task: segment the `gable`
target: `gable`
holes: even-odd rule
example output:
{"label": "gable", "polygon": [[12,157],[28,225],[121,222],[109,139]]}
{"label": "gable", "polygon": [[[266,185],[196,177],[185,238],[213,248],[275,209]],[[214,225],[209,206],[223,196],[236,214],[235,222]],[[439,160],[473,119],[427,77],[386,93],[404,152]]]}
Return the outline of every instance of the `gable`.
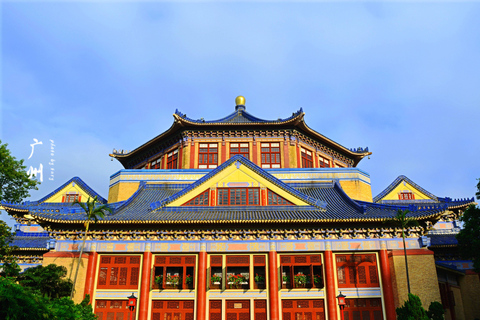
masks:
{"label": "gable", "polygon": [[[270,190],[276,194],[294,205],[301,206],[310,206],[310,204],[296,196],[281,186],[269,180],[245,165],[238,161],[234,162],[231,162],[228,166],[200,185],[174,200],[166,205],[168,207],[173,207],[185,205],[193,199],[209,190],[214,191],[220,188],[253,188],[266,189]],[[211,200],[216,204],[216,199]],[[215,192],[212,193],[215,197]]]}
{"label": "gable", "polygon": [[[380,200],[394,201],[395,200],[399,201],[412,200],[436,200],[425,193],[417,187],[405,180],[403,180],[398,184],[382,198]],[[405,197],[409,194],[413,195],[413,198]]]}
{"label": "gable", "polygon": [[80,201],[85,202],[90,196],[79,184],[74,181],[72,181],[58,191],[56,192],[45,200],[42,202],[47,203],[53,203],[68,202],[66,198],[69,196],[73,196],[78,195],[79,202]]}

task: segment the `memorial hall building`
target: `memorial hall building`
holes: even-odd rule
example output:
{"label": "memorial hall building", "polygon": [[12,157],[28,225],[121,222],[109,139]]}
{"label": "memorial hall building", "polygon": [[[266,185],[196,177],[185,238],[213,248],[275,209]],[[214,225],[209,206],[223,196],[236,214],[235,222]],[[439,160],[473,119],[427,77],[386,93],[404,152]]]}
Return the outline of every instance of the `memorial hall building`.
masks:
{"label": "memorial hall building", "polygon": [[[237,97],[234,112],[218,120],[195,120],[178,111],[173,114],[174,122],[169,129],[131,151],[115,150],[110,155],[125,167],[110,176],[108,197],[104,198],[78,177],[74,177],[40,200],[18,204],[2,203],[2,207],[17,219],[16,234],[17,256],[23,268],[53,263],[67,267],[71,279],[75,272],[85,230],[86,215],[81,207],[71,203],[96,197],[100,204],[106,204],[113,210],[96,223],[90,223],[75,288],[75,301],[79,302],[88,294],[99,320],[372,320],[396,320],[395,310],[408,298],[402,231],[394,221],[397,211],[409,210],[407,216],[417,220],[418,226],[407,229],[405,245],[408,259],[411,291],[419,296],[426,308],[434,300],[450,305],[447,320],[469,319],[466,309],[470,308],[472,316],[480,312],[479,307],[464,294],[461,281],[479,282],[478,275],[438,264],[427,233],[439,222],[448,229],[474,199],[453,199],[435,196],[404,176],[400,176],[379,195],[372,197],[370,175],[359,167],[361,160],[371,154],[368,148],[349,149],[308,127],[301,109],[285,119],[269,120],[260,119],[247,112],[244,97]],[[127,308],[128,296],[137,297],[135,310]],[[341,310],[337,296],[346,296],[346,305]]]}

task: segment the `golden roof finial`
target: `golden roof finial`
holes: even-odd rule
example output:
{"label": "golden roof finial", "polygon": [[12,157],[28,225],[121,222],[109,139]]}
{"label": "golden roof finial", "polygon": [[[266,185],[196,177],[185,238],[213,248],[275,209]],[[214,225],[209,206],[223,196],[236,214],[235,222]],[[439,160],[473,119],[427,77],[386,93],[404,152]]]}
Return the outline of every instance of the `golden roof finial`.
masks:
{"label": "golden roof finial", "polygon": [[240,105],[245,105],[245,98],[242,96],[237,96],[235,100],[237,106]]}

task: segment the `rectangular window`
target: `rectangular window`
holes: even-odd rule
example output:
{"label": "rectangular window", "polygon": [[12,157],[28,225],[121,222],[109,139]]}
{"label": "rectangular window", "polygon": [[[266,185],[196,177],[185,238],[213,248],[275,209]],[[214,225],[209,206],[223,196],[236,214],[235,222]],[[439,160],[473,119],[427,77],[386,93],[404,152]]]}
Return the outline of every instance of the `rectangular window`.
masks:
{"label": "rectangular window", "polygon": [[227,255],[226,260],[226,289],[250,289],[250,256]]}
{"label": "rectangular window", "polygon": [[199,158],[198,162],[199,164],[199,168],[216,168],[218,164],[218,147],[217,143],[210,143],[208,144],[200,144],[199,147]]}
{"label": "rectangular window", "polygon": [[217,188],[218,194],[218,206],[233,206],[240,205],[238,206],[256,205],[260,205],[259,198],[259,188]]}
{"label": "rectangular window", "polygon": [[403,191],[398,194],[399,200],[415,200],[415,195],[410,191]]}
{"label": "rectangular window", "polygon": [[325,158],[321,156],[319,156],[319,167],[322,168],[330,168],[330,160]]}
{"label": "rectangular window", "polygon": [[159,158],[151,162],[150,169],[160,169],[162,160],[162,157]]}
{"label": "rectangular window", "polygon": [[64,201],[62,202],[67,202],[71,203],[75,201],[75,200],[80,201],[80,195],[78,194],[66,194],[64,197]]}
{"label": "rectangular window", "polygon": [[249,143],[230,143],[230,157],[232,157],[235,155],[240,155],[248,159],[249,159]]}
{"label": "rectangular window", "polygon": [[178,149],[168,153],[167,160],[167,169],[176,169],[178,168],[177,164],[178,160]]}
{"label": "rectangular window", "polygon": [[302,168],[313,168],[313,156],[311,151],[301,148],[302,166]]}
{"label": "rectangular window", "polygon": [[368,254],[366,255],[336,255],[336,261],[338,285],[340,288],[351,287],[379,287],[379,282],[377,270],[376,256],[373,254]]}
{"label": "rectangular window", "polygon": [[209,204],[209,196],[210,190],[208,189],[188,202],[183,205],[184,206],[208,206]]}
{"label": "rectangular window", "polygon": [[164,290],[165,289],[173,289],[177,290],[186,289],[193,289],[195,286],[195,268],[196,256],[165,256],[159,255],[155,257],[153,279],[152,283],[154,289]]}
{"label": "rectangular window", "polygon": [[262,168],[279,168],[281,167],[280,162],[280,143],[261,143],[261,160]]}
{"label": "rectangular window", "polygon": [[137,289],[138,287],[140,267],[140,256],[116,256],[114,255],[110,256],[102,255],[100,258],[100,262],[97,289]]}
{"label": "rectangular window", "polygon": [[324,286],[322,267],[321,259],[321,255],[281,255],[280,259],[281,271],[282,289],[299,288],[323,288]]}
{"label": "rectangular window", "polygon": [[282,299],[282,311],[284,320],[290,319],[291,320],[325,320],[325,315],[324,300],[309,300],[301,299],[297,300],[289,299]]}

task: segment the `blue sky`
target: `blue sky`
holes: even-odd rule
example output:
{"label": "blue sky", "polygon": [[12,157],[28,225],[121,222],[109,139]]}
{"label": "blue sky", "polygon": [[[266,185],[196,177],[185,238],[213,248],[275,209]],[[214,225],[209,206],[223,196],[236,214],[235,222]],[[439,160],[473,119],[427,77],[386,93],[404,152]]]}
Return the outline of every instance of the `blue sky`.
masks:
{"label": "blue sky", "polygon": [[[104,197],[108,195],[109,176],[122,168],[118,162],[110,160],[108,155],[114,148],[131,150],[169,128],[173,121],[172,113],[178,109],[192,118],[216,119],[233,112],[236,95],[245,95],[247,111],[260,118],[275,119],[288,116],[302,107],[310,127],[349,148],[368,146],[373,155],[358,166],[371,175],[373,195],[378,194],[399,175],[405,175],[435,195],[457,197],[472,197],[480,174],[478,145],[480,106],[480,2],[360,2],[354,1],[328,2],[154,2],[11,2],[1,3],[1,83],[0,138],[17,158],[29,158],[34,137],[43,143],[25,163],[33,168],[43,164],[44,183],[32,195],[32,200],[39,199],[74,176],[78,176]],[[49,165],[50,139],[54,141],[54,166]]]}

